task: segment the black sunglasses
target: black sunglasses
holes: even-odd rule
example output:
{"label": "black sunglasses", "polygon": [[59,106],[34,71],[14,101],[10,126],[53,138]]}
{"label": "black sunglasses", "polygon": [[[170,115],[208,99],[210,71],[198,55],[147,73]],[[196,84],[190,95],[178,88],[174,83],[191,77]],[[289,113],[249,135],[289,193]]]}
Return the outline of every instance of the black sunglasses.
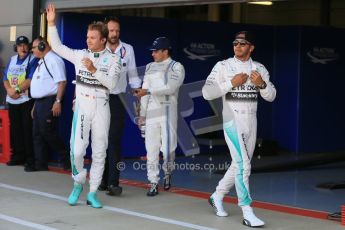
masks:
{"label": "black sunglasses", "polygon": [[251,43],[247,41],[243,40],[244,41],[235,40],[232,42],[234,47],[236,47],[239,43],[241,47],[243,47],[247,45],[250,45]]}

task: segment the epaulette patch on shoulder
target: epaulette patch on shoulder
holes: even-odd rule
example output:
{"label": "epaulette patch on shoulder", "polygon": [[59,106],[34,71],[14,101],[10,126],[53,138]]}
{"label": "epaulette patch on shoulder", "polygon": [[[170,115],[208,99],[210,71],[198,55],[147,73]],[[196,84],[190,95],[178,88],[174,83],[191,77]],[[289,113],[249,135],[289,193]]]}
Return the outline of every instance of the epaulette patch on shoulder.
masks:
{"label": "epaulette patch on shoulder", "polygon": [[175,72],[176,69],[174,69],[175,65],[175,64],[179,63],[180,64],[179,62],[173,61],[172,65],[171,66],[172,71]]}
{"label": "epaulette patch on shoulder", "polygon": [[255,61],[253,62],[257,67],[262,68],[264,67],[263,64],[262,64],[258,62]]}
{"label": "epaulette patch on shoulder", "polygon": [[228,61],[233,61],[233,58],[227,58],[229,59],[225,59],[219,62],[223,65],[226,65]]}
{"label": "epaulette patch on shoulder", "polygon": [[147,72],[150,68],[153,62],[150,63],[146,65],[146,69],[145,72]]}

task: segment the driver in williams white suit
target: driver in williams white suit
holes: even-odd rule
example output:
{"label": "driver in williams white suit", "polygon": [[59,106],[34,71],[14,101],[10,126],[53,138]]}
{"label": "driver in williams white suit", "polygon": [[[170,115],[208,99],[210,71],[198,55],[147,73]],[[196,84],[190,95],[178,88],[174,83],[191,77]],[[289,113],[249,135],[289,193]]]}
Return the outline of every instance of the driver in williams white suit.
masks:
{"label": "driver in williams white suit", "polygon": [[142,88],[135,91],[137,96],[141,96],[141,107],[140,114],[141,118],[139,122],[142,126],[145,122],[145,144],[147,152],[147,174],[150,184],[147,196],[154,196],[158,194],[159,170],[159,156],[160,150],[163,154],[163,170],[165,174],[163,186],[164,190],[169,190],[171,186],[171,176],[174,166],[175,154],[175,150],[177,146],[177,111],[178,95],[179,89],[183,82],[185,75],[184,68],[182,64],[171,59],[171,52],[172,48],[169,39],[165,37],[158,37],[153,43],[151,49],[154,62],[149,63],[146,67]]}

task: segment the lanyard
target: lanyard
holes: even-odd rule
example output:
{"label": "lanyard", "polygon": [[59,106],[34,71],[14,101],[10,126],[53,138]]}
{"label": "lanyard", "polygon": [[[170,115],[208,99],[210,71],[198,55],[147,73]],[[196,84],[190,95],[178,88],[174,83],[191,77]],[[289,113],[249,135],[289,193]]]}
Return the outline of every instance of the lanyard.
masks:
{"label": "lanyard", "polygon": [[122,46],[120,50],[120,58],[123,59],[124,58],[126,54],[126,50],[124,46]]}

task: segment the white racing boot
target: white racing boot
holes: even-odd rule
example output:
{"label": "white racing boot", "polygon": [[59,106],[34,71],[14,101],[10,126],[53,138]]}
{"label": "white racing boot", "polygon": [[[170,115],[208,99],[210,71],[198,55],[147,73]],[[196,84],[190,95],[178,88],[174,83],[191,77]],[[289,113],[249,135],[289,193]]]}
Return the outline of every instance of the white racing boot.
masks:
{"label": "white racing boot", "polygon": [[243,215],[243,224],[250,227],[260,227],[264,226],[265,223],[263,221],[256,217],[254,213],[252,208],[248,205],[242,207]]}
{"label": "white racing boot", "polygon": [[214,192],[209,198],[208,200],[210,205],[212,206],[214,210],[216,215],[220,217],[224,217],[228,216],[228,213],[224,210],[222,202],[223,198],[216,194],[218,193]]}

